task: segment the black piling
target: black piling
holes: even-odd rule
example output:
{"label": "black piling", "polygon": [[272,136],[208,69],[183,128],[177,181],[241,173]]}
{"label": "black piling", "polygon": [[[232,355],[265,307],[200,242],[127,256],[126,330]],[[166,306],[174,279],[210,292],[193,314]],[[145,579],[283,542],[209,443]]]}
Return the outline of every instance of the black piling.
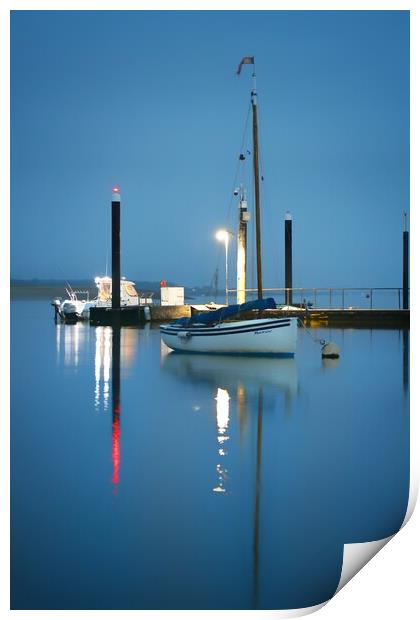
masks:
{"label": "black piling", "polygon": [[119,309],[121,305],[120,294],[121,269],[120,260],[120,197],[119,188],[113,188],[112,207],[112,309]]}
{"label": "black piling", "polygon": [[291,290],[293,286],[292,281],[292,216],[288,210],[285,215],[285,290],[285,305],[293,305],[292,296],[292,290]]}
{"label": "black piling", "polygon": [[121,306],[121,289],[120,240],[120,191],[118,187],[114,187],[112,198],[112,303],[111,307],[93,307],[90,311],[90,323],[93,325],[101,325],[112,326],[116,328],[120,326],[137,325],[144,324],[146,320],[146,306],[140,305]]}
{"label": "black piling", "polygon": [[407,214],[408,213],[404,212],[403,217],[403,309],[409,309],[409,233],[407,229]]}

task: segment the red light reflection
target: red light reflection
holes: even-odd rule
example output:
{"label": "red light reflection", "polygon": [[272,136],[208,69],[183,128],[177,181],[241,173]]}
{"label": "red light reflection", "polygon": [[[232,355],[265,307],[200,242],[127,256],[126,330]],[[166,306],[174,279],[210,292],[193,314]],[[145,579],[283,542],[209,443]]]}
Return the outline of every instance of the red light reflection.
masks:
{"label": "red light reflection", "polygon": [[112,459],[113,467],[112,484],[117,486],[119,483],[120,454],[120,417],[119,412],[114,412],[113,418],[112,429]]}

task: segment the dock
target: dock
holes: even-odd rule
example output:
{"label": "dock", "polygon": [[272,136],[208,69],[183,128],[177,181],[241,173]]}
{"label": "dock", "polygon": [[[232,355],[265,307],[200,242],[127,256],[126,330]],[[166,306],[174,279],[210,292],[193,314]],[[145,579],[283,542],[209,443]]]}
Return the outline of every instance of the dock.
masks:
{"label": "dock", "polygon": [[[306,326],[310,327],[367,328],[410,328],[410,311],[401,309],[394,310],[382,309],[318,309],[286,310],[277,309],[263,311],[261,317],[273,317],[296,316],[300,318]],[[90,319],[91,325],[142,325],[149,321],[156,323],[164,323],[184,317],[189,317],[195,312],[191,305],[165,306],[155,305],[157,306],[138,306],[124,307],[120,309],[104,308],[92,308]],[[255,318],[255,314],[249,312],[249,316],[244,314],[241,319]]]}
{"label": "dock", "polygon": [[277,310],[273,311],[275,316],[289,315],[290,316],[300,316],[306,326],[313,327],[323,326],[341,328],[409,328],[410,324],[410,310],[366,309],[310,309],[302,312],[298,311],[281,311]]}
{"label": "dock", "polygon": [[[258,263],[258,289],[246,289],[243,265],[240,274],[241,287],[237,290],[228,288],[227,253],[226,241],[226,304],[229,304],[229,293],[237,294],[237,303],[244,303],[247,294],[255,296],[258,292],[258,299],[262,299],[263,292],[284,299],[286,307],[267,310],[255,310],[241,313],[241,320],[270,317],[278,318],[292,316],[299,317],[305,326],[314,327],[322,326],[340,328],[399,328],[406,329],[410,327],[408,264],[408,234],[406,216],[404,212],[403,253],[403,288],[315,288],[309,289],[292,287],[292,215],[286,211],[285,222],[285,288],[275,288],[263,289],[260,270],[261,265]],[[199,310],[192,305],[122,305],[120,284],[121,280],[120,247],[120,190],[117,186],[112,189],[111,213],[112,227],[112,307],[94,307],[90,309],[90,321],[91,325],[118,326],[142,325],[148,322],[163,323],[190,316]],[[378,296],[385,294],[393,298],[394,309],[386,309],[374,308],[373,297],[378,305]],[[362,298],[371,308],[358,308],[348,304],[354,295],[358,296],[358,303]],[[242,197],[241,209],[246,210]],[[325,308],[317,307],[329,304]]]}

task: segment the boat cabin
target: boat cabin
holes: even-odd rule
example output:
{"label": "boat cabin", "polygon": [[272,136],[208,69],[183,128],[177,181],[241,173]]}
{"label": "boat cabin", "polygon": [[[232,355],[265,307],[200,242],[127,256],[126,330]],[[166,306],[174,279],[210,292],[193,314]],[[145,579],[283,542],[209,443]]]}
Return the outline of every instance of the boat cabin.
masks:
{"label": "boat cabin", "polygon": [[[122,278],[120,284],[121,305],[124,306],[138,305],[144,302],[142,297],[138,293],[135,288],[135,283]],[[95,278],[95,283],[98,289],[98,306],[107,306],[111,305],[112,297],[112,278],[107,276]]]}

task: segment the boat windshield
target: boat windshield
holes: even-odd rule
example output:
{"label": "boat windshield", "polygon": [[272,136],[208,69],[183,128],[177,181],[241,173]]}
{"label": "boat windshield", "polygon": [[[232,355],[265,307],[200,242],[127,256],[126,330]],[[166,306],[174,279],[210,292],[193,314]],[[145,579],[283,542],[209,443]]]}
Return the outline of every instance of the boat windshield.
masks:
{"label": "boat windshield", "polygon": [[130,282],[123,282],[122,285],[123,292],[127,295],[131,297],[137,297],[138,295],[135,289],[133,284]]}
{"label": "boat windshield", "polygon": [[103,281],[99,283],[99,291],[98,296],[101,301],[108,301],[111,297],[111,282],[103,282]]}

